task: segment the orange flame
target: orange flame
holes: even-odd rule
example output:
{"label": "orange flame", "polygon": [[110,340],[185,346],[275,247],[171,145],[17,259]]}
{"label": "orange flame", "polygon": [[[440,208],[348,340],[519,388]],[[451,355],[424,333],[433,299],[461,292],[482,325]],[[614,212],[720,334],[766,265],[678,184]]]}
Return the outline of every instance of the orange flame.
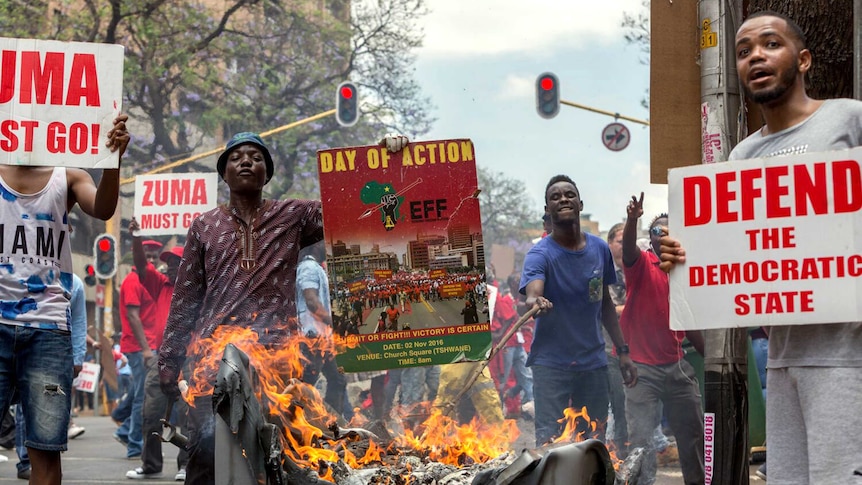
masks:
{"label": "orange flame", "polygon": [[587,433],[594,433],[598,426],[597,421],[591,421],[586,407],[582,407],[580,411],[570,408],[566,408],[563,413],[564,417],[557,422],[565,423],[564,429],[561,435],[552,441],[553,443],[572,442],[580,442],[588,439]]}
{"label": "orange flame", "polygon": [[424,452],[431,459],[442,463],[458,466],[469,463],[481,463],[510,450],[510,445],[520,435],[515,420],[506,420],[499,426],[489,425],[476,418],[466,425],[461,425],[438,410],[434,410],[431,415],[417,429],[423,429],[422,435],[416,436],[412,430],[405,430],[404,436],[395,440],[400,446]]}
{"label": "orange flame", "polygon": [[[405,449],[437,461],[455,466],[486,461],[510,450],[510,445],[519,435],[516,422],[510,419],[499,425],[490,425],[476,419],[462,426],[439,411],[432,411],[427,419],[416,427],[416,431],[408,429],[387,450],[371,440],[363,458],[358,458],[340,442],[327,439],[324,430],[338,418],[329,413],[324,401],[314,387],[300,381],[303,365],[307,363],[304,352],[310,351],[333,355],[337,347],[351,344],[344,340],[293,336],[278,346],[267,347],[258,342],[258,335],[250,329],[238,326],[220,326],[210,338],[196,340],[189,350],[190,354],[201,356],[190,380],[193,384],[186,398],[193,406],[193,398],[210,394],[226,346],[229,342],[246,354],[258,380],[252,385],[259,400],[272,421],[277,420],[283,430],[282,443],[286,455],[298,465],[315,469],[325,480],[332,480],[333,468],[327,464],[342,460],[350,467],[357,468],[374,463],[381,463],[386,453],[398,453]],[[357,412],[350,426],[362,427],[369,421]],[[287,331],[290,323],[283,329],[269,329],[274,332]],[[428,410],[420,415],[429,415]]]}

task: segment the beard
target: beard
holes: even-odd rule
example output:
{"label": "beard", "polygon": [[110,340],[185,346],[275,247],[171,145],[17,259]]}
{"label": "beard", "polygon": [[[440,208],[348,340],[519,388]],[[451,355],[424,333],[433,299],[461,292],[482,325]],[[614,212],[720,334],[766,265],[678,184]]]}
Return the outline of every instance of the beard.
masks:
{"label": "beard", "polygon": [[747,97],[757,104],[770,104],[782,98],[791,88],[795,84],[799,66],[798,58],[791,67],[779,73],[778,84],[772,88],[753,92],[744,82],[742,85],[743,90]]}

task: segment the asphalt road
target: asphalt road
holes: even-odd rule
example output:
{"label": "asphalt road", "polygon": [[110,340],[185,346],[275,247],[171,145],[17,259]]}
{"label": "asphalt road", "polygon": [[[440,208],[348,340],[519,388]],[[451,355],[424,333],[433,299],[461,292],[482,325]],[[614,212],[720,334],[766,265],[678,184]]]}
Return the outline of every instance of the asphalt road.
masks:
{"label": "asphalt road", "polygon": [[[413,302],[403,311],[398,307],[401,312],[399,319],[399,330],[405,323],[409,323],[412,329],[421,329],[464,324],[461,312],[465,304],[465,299],[456,299],[436,301],[427,301],[423,299],[418,302]],[[360,328],[360,333],[366,334],[374,332],[379,316],[387,307],[377,307],[369,311],[364,320],[365,325]],[[478,312],[480,323],[487,322],[487,315]]]}
{"label": "asphalt road", "polygon": [[[125,472],[141,465],[139,460],[132,461],[125,459],[125,449],[110,437],[117,427],[109,417],[82,416],[74,419],[76,423],[87,428],[85,433],[69,443],[69,451],[63,454],[62,460],[64,473],[63,484],[95,485],[120,484],[127,485],[140,482],[125,478]],[[150,479],[143,482],[150,484],[165,484],[180,483],[173,480],[176,469],[176,460],[177,449],[167,443],[163,448],[165,459],[164,476],[159,479]],[[0,484],[9,483],[25,484],[25,481],[17,479],[15,465],[17,458],[14,450],[5,450],[0,447],[0,454],[5,455],[10,461],[0,463]],[[677,466],[658,469],[656,485],[682,485],[682,474]],[[519,425],[522,429],[522,435],[514,445],[514,449],[532,446],[532,423],[528,421],[519,421]],[[751,465],[750,470],[751,484],[765,483],[754,475],[758,465]]]}
{"label": "asphalt road", "polygon": [[[120,484],[127,485],[140,481],[125,478],[126,472],[140,466],[140,459],[132,460],[125,459],[126,449],[111,437],[117,427],[109,417],[80,416],[74,419],[75,423],[86,428],[85,433],[69,442],[69,450],[62,455],[63,477],[63,484],[99,485],[104,484]],[[176,472],[176,462],[177,448],[169,444],[164,444],[163,449],[165,465],[163,478],[146,480],[147,484],[169,484],[180,483],[173,480]],[[16,464],[18,460],[15,451],[0,448],[0,454],[7,456],[9,461],[0,463],[0,483],[12,483],[25,484],[24,480],[17,479]]]}

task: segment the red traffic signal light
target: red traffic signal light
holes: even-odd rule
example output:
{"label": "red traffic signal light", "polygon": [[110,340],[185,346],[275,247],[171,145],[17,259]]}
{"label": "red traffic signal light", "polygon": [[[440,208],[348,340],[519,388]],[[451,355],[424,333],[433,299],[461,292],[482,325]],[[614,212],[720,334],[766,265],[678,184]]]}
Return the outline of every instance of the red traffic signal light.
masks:
{"label": "red traffic signal light", "polygon": [[85,273],[84,282],[89,286],[93,286],[96,284],[95,267],[91,264],[86,264],[84,270],[85,268]]}
{"label": "red traffic signal light", "polygon": [[116,248],[116,241],[112,235],[108,234],[102,234],[97,237],[94,243],[94,273],[97,278],[102,279],[108,279],[112,277],[116,274],[118,262],[118,256]]}
{"label": "red traffic signal light", "polygon": [[550,119],[554,117],[558,114],[560,107],[560,98],[559,81],[556,75],[549,72],[541,74],[537,79],[536,84],[536,105],[538,114],[545,119]]}
{"label": "red traffic signal light", "polygon": [[359,113],[358,102],[358,95],[356,86],[351,82],[347,81],[339,84],[336,95],[336,119],[339,125],[346,127],[352,126],[358,122]]}

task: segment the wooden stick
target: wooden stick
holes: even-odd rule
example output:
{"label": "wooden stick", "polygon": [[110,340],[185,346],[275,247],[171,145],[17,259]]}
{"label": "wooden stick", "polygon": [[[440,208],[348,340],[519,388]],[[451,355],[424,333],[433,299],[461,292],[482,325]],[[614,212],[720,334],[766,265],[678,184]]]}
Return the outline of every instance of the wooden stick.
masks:
{"label": "wooden stick", "polygon": [[502,338],[492,349],[487,360],[483,361],[482,365],[476,368],[473,374],[467,380],[463,388],[455,397],[455,398],[444,406],[444,415],[449,416],[451,412],[455,409],[461,399],[475,383],[489,363],[505,345],[506,343],[525,323],[539,311],[538,306],[534,306],[523,315],[509,329]]}

